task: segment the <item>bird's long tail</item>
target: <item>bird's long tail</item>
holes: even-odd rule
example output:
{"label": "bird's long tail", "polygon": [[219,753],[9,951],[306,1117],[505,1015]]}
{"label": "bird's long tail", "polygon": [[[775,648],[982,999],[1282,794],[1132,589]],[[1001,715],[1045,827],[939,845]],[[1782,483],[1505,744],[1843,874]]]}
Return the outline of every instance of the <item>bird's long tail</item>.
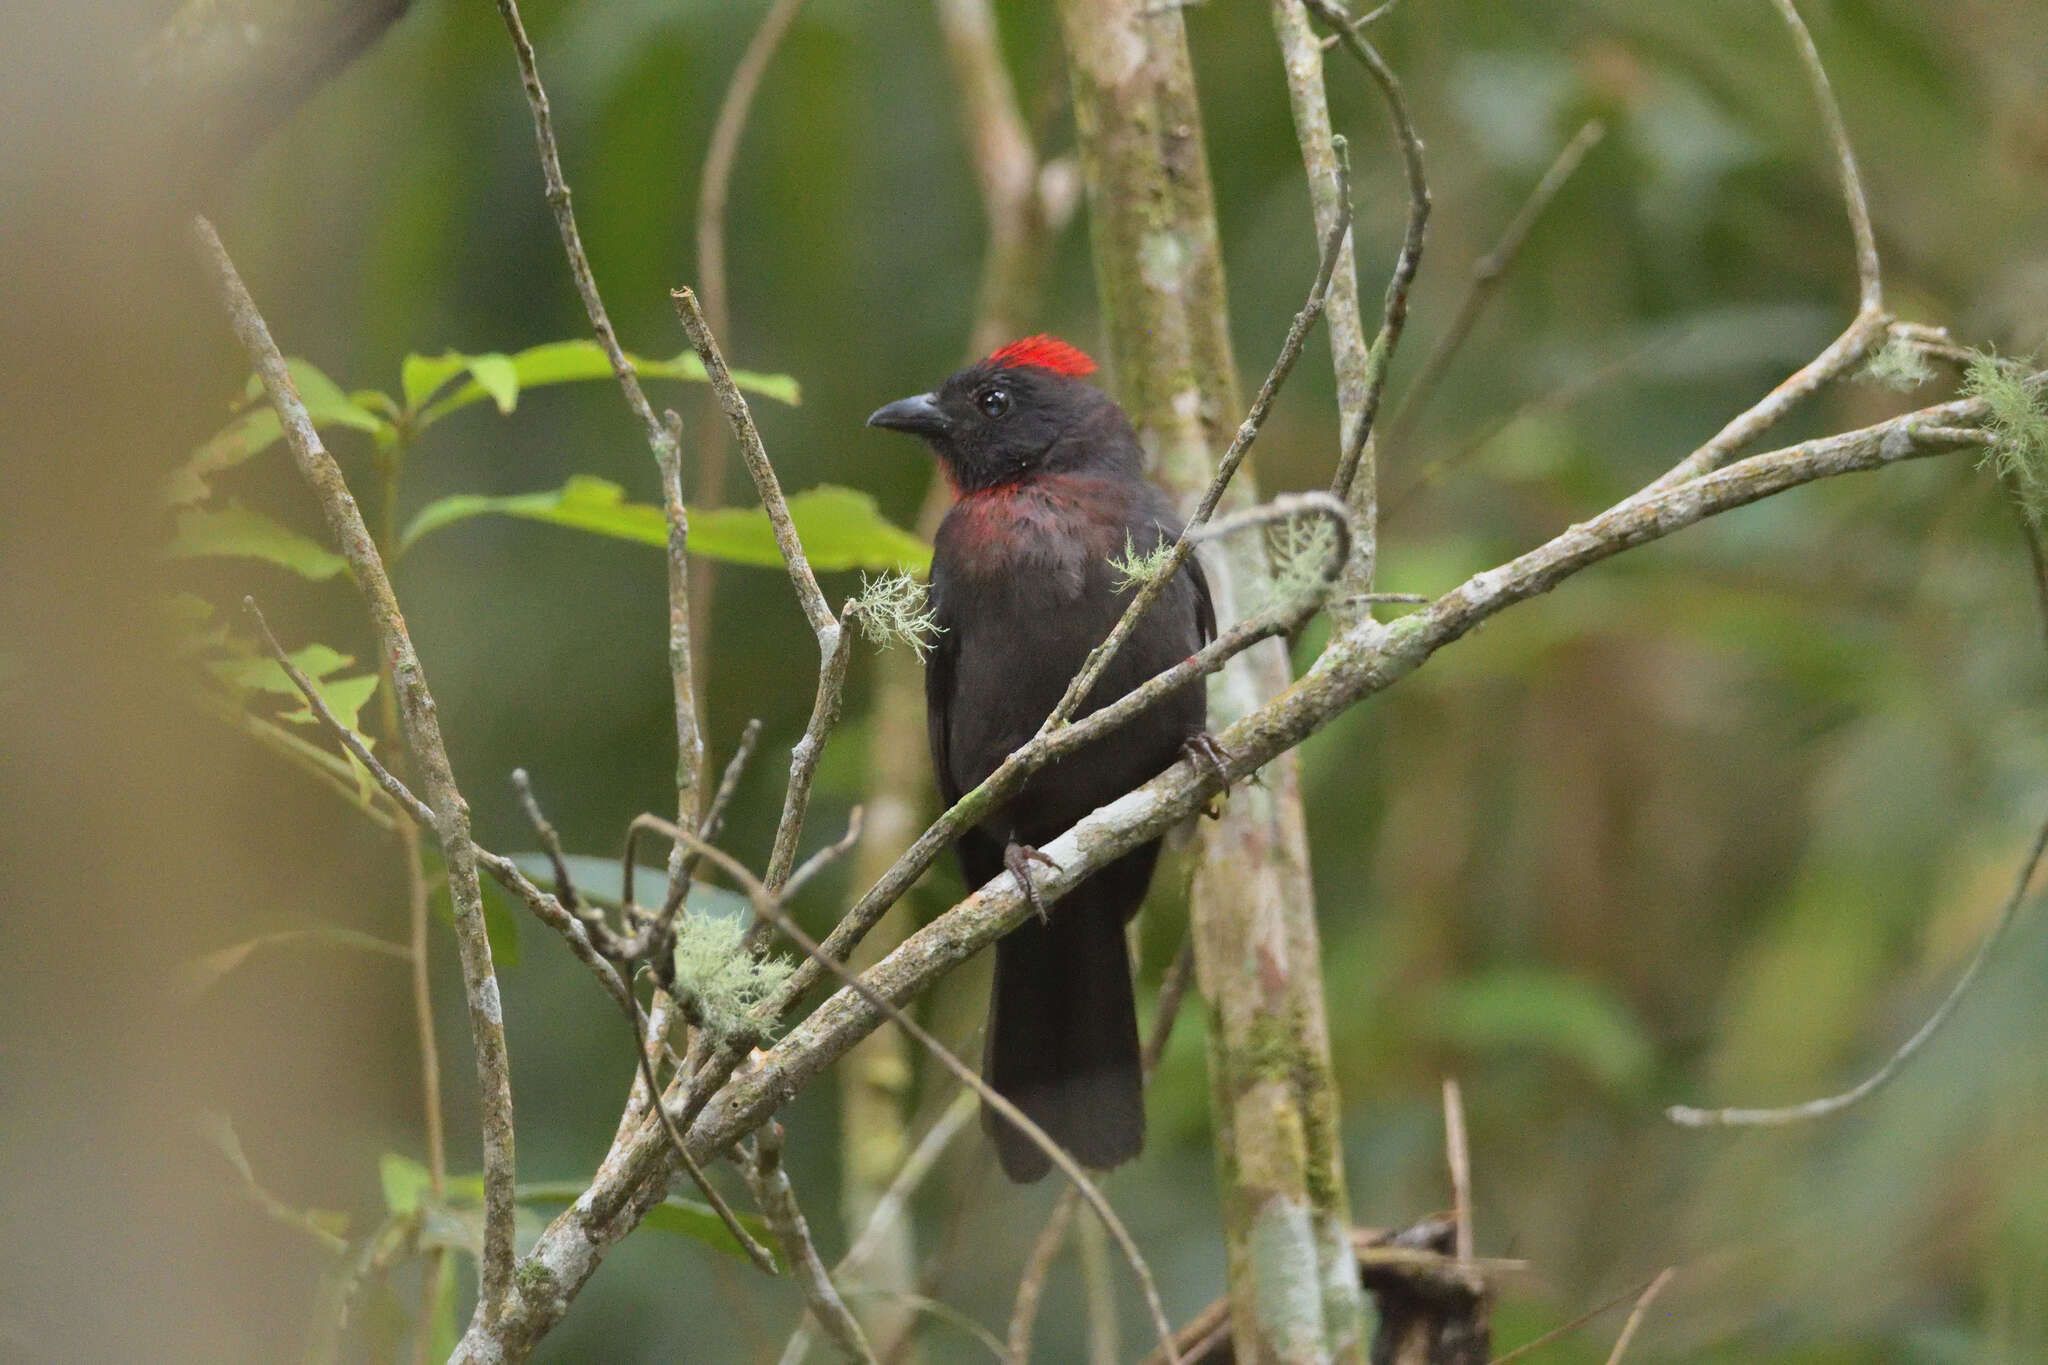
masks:
{"label": "bird's long tail", "polygon": [[[1047,924],[1030,919],[998,943],[983,1077],[1085,1166],[1104,1170],[1137,1156],[1145,1138],[1141,1058],[1125,925],[1145,893],[1157,852],[1156,844],[1136,851],[1099,872],[1051,906]],[[1050,1157],[1020,1129],[984,1104],[983,1119],[1005,1173],[1016,1182],[1036,1181],[1051,1169]]]}

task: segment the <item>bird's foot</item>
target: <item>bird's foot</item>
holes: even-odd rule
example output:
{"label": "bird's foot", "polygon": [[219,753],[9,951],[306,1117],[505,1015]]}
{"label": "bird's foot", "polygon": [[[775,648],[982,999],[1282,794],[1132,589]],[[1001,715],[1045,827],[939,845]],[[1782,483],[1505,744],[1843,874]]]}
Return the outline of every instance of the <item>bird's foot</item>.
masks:
{"label": "bird's foot", "polygon": [[1036,862],[1058,871],[1064,870],[1056,861],[1033,846],[1012,842],[1007,845],[1004,852],[1004,865],[1020,886],[1029,905],[1042,925],[1049,923],[1049,914],[1029,874],[1029,864]]}
{"label": "bird's foot", "polygon": [[[1204,771],[1217,782],[1220,795],[1227,795],[1230,784],[1227,765],[1231,756],[1211,733],[1203,730],[1183,742],[1182,751],[1190,763],[1199,771]],[[1220,808],[1212,804],[1203,811],[1211,819],[1220,818]]]}

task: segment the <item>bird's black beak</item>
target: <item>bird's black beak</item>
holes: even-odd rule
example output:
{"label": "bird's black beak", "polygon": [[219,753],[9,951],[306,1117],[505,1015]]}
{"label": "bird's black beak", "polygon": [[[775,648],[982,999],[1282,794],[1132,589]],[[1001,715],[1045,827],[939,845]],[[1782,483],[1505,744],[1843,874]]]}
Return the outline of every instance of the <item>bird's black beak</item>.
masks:
{"label": "bird's black beak", "polygon": [[893,402],[875,411],[867,420],[866,425],[900,431],[927,438],[945,435],[950,425],[932,393],[926,393]]}

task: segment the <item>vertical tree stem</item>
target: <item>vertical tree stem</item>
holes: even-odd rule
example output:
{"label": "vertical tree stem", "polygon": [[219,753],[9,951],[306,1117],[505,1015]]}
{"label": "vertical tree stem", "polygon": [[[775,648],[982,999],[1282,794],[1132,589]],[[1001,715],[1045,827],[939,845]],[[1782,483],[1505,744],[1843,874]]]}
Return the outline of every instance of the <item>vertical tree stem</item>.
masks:
{"label": "vertical tree stem", "polygon": [[[1330,1063],[1297,768],[1288,755],[1263,769],[1263,783],[1238,790],[1221,820],[1205,832],[1191,907],[1199,982],[1211,1009],[1210,1064],[1237,1351],[1243,1362],[1363,1359],[1362,1305],[1355,1275],[1323,1270],[1349,1262],[1349,1218],[1337,1137],[1337,1101]],[[1200,120],[1180,10],[1137,0],[1061,0],[1092,226],[1096,271],[1114,383],[1161,482],[1185,502],[1206,487],[1239,409],[1215,219]],[[1220,727],[1249,713],[1291,681],[1285,650],[1270,643],[1240,655],[1211,688],[1212,723]],[[1248,537],[1219,547],[1207,560],[1221,618],[1235,618],[1239,601],[1257,600],[1266,571],[1262,545]],[[1248,479],[1239,479],[1224,505],[1242,505],[1254,496]]]}

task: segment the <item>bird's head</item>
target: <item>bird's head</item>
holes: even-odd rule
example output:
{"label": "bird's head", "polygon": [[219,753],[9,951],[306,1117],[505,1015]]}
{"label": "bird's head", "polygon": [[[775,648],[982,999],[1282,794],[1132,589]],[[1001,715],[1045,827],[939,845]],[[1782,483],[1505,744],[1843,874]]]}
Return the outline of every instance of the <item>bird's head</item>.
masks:
{"label": "bird's head", "polygon": [[919,435],[933,449],[958,492],[968,494],[1102,465],[1136,467],[1136,440],[1120,411],[1107,395],[1083,381],[1097,367],[1086,354],[1059,338],[1036,335],[1005,346],[948,378],[937,390],[890,403],[869,416],[867,425]]}

